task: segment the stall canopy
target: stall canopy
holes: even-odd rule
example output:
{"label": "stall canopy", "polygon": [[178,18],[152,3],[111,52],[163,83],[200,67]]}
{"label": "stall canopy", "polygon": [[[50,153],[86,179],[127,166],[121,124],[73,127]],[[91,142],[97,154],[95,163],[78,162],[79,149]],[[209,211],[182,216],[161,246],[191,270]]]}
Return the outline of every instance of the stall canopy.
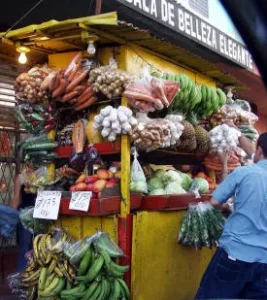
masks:
{"label": "stall canopy", "polygon": [[[267,95],[259,76],[215,53],[187,38],[169,30],[164,29],[161,24],[144,16],[128,7],[113,1],[104,1],[103,10],[109,10],[112,3],[118,9],[118,13],[108,13],[101,15],[85,17],[60,21],[47,21],[38,25],[31,25],[18,29],[12,30],[6,34],[3,31],[4,38],[1,43],[0,48],[0,55],[14,61],[18,58],[15,49],[15,43],[19,42],[31,48],[30,63],[39,62],[44,62],[48,54],[60,52],[82,50],[86,49],[86,43],[81,38],[81,32],[86,31],[101,37],[98,41],[99,46],[106,45],[118,45],[125,44],[130,45],[135,44],[166,58],[176,64],[186,66],[191,69],[202,73],[217,80],[221,86],[234,85],[239,87],[240,96],[245,98],[256,104],[260,108],[263,113],[267,114],[267,108],[262,100]],[[117,14],[122,18],[127,21],[117,21]],[[251,92],[252,89],[257,92]],[[139,26],[135,26],[138,22]]]}

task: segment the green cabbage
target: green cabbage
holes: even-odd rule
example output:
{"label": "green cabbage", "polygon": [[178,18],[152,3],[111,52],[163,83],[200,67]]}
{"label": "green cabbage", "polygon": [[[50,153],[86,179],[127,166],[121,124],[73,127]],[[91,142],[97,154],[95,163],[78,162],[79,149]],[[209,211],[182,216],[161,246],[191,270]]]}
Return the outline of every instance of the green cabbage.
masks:
{"label": "green cabbage", "polygon": [[136,181],[135,183],[133,180],[130,184],[130,190],[134,192],[147,193],[147,182],[145,181]]}
{"label": "green cabbage", "polygon": [[162,180],[163,177],[166,172],[166,171],[162,169],[159,169],[155,171],[153,175],[153,177],[156,177]]}
{"label": "green cabbage", "polygon": [[164,174],[163,178],[163,182],[166,184],[170,183],[171,182],[175,182],[177,184],[181,184],[182,182],[182,178],[178,172],[171,170],[170,170]]}
{"label": "green cabbage", "polygon": [[162,182],[159,178],[155,177],[151,178],[148,182],[148,191],[151,191],[157,189],[163,189],[164,187],[164,186]]}
{"label": "green cabbage", "polygon": [[198,190],[199,193],[205,193],[209,192],[209,184],[207,180],[203,178],[195,178],[195,180],[194,178],[190,187],[190,192],[192,192],[194,190]]}
{"label": "green cabbage", "polygon": [[164,189],[156,189],[152,190],[149,194],[150,195],[165,195],[166,193]]}
{"label": "green cabbage", "polygon": [[166,194],[170,195],[173,194],[184,194],[187,192],[176,182],[171,182],[166,185],[165,190]]}
{"label": "green cabbage", "polygon": [[182,188],[186,190],[187,191],[188,191],[192,183],[192,178],[188,175],[186,173],[182,173],[181,171],[180,176],[182,177],[182,181],[181,184]]}

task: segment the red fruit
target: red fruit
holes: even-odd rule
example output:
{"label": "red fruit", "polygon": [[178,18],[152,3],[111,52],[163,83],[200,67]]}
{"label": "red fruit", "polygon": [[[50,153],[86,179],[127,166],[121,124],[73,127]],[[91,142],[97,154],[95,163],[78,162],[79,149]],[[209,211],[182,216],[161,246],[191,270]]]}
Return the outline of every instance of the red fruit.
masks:
{"label": "red fruit", "polygon": [[105,187],[107,188],[111,188],[115,186],[117,184],[114,182],[109,180],[108,182],[107,182]]}
{"label": "red fruit", "polygon": [[76,191],[76,187],[77,186],[73,185],[70,187],[70,191]]}
{"label": "red fruit", "polygon": [[97,181],[97,176],[93,176],[95,175],[91,176],[87,176],[85,180],[85,183],[88,184],[95,183],[93,182]]}
{"label": "red fruit", "polygon": [[109,172],[107,170],[103,169],[99,169],[97,172],[97,175],[99,179],[105,179],[105,180],[109,178]]}
{"label": "red fruit", "polygon": [[121,176],[121,171],[116,171],[118,172],[115,172],[114,176],[115,178],[119,178],[120,180]]}
{"label": "red fruit", "polygon": [[114,175],[112,171],[108,170],[109,178],[109,179],[113,178]]}
{"label": "red fruit", "polygon": [[82,182],[75,185],[75,190],[78,191],[85,191],[87,189],[87,185],[84,183]]}
{"label": "red fruit", "polygon": [[100,179],[101,180],[97,180],[93,185],[93,191],[97,193],[103,190],[106,185],[106,180]]}
{"label": "red fruit", "polygon": [[89,191],[93,191],[94,185],[93,183],[89,183],[88,185],[87,183],[87,187],[86,190]]}
{"label": "red fruit", "polygon": [[108,182],[112,182],[115,183],[115,184],[120,182],[120,179],[118,178],[114,178],[116,177],[109,179]]}
{"label": "red fruit", "polygon": [[76,181],[75,184],[77,184],[85,181],[86,177],[86,175],[85,174],[81,174]]}

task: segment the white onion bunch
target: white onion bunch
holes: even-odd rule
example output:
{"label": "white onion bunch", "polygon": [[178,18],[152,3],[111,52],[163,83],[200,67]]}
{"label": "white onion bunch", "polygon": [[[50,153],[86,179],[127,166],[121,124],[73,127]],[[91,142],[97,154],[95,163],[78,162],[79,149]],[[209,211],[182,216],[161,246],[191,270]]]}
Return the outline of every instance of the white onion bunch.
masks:
{"label": "white onion bunch", "polygon": [[213,152],[223,153],[223,152],[227,151],[227,152],[237,148],[239,143],[239,137],[241,136],[241,132],[225,124],[223,124],[217,126],[210,131],[209,134],[211,144],[211,148]]}

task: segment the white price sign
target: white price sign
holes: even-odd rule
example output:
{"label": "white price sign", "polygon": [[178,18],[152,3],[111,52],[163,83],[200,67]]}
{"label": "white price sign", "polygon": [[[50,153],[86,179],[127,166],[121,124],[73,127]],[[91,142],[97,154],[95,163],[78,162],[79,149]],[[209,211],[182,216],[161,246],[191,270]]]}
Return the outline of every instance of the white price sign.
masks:
{"label": "white price sign", "polygon": [[59,191],[39,191],[37,195],[34,211],[33,217],[36,218],[42,219],[57,220],[58,218],[59,209],[60,205],[61,197],[61,192]]}
{"label": "white price sign", "polygon": [[89,210],[91,197],[92,197],[92,192],[88,191],[89,192],[72,192],[72,195],[69,207],[70,210],[77,210],[86,212]]}

